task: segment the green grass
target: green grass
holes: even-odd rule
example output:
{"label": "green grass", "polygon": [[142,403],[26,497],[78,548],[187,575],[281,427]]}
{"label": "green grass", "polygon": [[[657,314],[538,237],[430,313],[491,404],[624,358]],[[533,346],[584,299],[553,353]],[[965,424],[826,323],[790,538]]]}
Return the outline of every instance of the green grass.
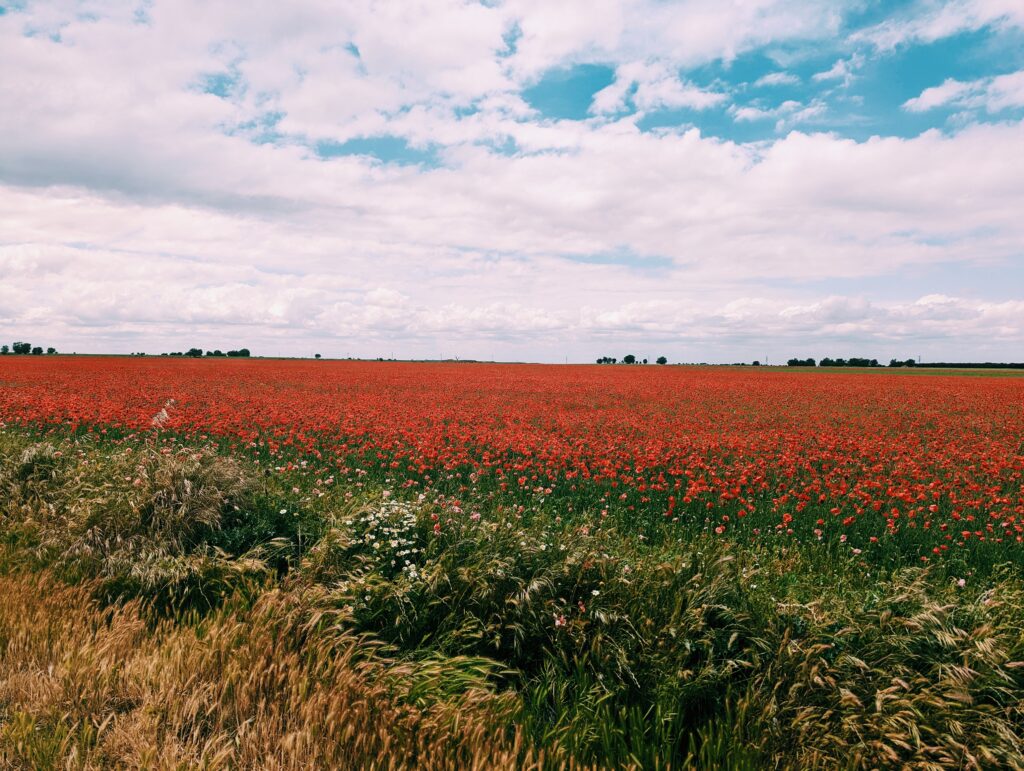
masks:
{"label": "green grass", "polygon": [[[477,520],[454,518],[430,503],[383,497],[380,488],[334,489],[320,499],[296,494],[283,477],[261,475],[255,465],[207,445],[164,454],[154,446],[39,437],[7,430],[0,434],[0,577],[81,588],[93,604],[80,611],[91,636],[114,623],[103,608],[139,614],[133,640],[162,663],[173,659],[184,634],[228,641],[203,675],[231,709],[207,715],[182,709],[175,735],[154,734],[153,742],[191,742],[194,736],[225,737],[224,754],[199,755],[213,768],[243,763],[242,723],[282,754],[295,732],[254,706],[238,706],[238,668],[272,646],[283,670],[308,671],[304,652],[344,650],[361,683],[404,714],[430,721],[438,741],[468,765],[492,756],[513,767],[734,768],[1023,767],[1024,739],[1024,583],[1018,565],[1000,563],[991,551],[928,567],[896,550],[856,556],[836,543],[732,542],[664,522],[635,527],[619,518],[582,531],[581,520],[543,509],[526,518],[492,503]],[[87,756],[96,768],[127,761],[102,722],[110,705],[76,710],[0,675],[0,762],[53,769]],[[134,715],[134,699],[186,699],[176,682],[152,663],[123,711]],[[11,672],[31,669],[13,619],[0,627],[0,662]],[[86,645],[76,666],[88,688],[113,688],[131,673],[94,683],[110,656]],[[295,714],[309,714],[320,675],[304,675],[278,694]],[[423,764],[408,736],[392,747],[397,768]],[[364,716],[363,731],[389,733],[391,718]],[[245,654],[246,640],[264,647]],[[313,718],[301,730],[316,733]]]}

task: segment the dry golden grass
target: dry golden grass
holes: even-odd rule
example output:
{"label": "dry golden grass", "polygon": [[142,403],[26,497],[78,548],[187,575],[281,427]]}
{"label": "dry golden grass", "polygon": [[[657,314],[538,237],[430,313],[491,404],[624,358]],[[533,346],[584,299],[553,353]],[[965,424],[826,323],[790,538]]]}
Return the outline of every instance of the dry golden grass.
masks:
{"label": "dry golden grass", "polygon": [[[266,593],[251,611],[221,613],[195,627],[147,624],[134,603],[108,609],[98,607],[86,586],[70,587],[40,575],[0,578],[0,733],[0,763],[7,768],[209,768],[511,769],[541,767],[545,758],[531,755],[517,732],[509,729],[513,698],[494,694],[481,679],[443,702],[418,699],[424,680],[451,678],[454,673],[439,662],[401,662],[387,656],[379,646],[332,627],[328,616],[310,612],[308,598],[277,590]],[[563,765],[550,755],[546,765]]]}

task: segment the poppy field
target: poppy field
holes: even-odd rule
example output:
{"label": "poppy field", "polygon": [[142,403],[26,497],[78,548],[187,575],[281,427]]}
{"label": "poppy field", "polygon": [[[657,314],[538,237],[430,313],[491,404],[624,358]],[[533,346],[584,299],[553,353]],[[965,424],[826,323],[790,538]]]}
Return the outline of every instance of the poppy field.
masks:
{"label": "poppy field", "polygon": [[0,594],[0,766],[17,768],[204,767],[213,768],[1024,768],[1024,378],[758,368],[11,356],[0,359]]}
{"label": "poppy field", "polygon": [[818,375],[764,369],[624,367],[281,361],[177,361],[112,358],[16,359],[1,362],[0,419],[8,424],[136,441],[157,433],[183,440],[211,440],[255,458],[264,468],[287,477],[306,494],[319,495],[327,485],[381,488],[406,496],[412,492],[447,504],[448,516],[471,516],[469,509],[497,501],[521,517],[544,509],[595,527],[607,519],[647,537],[668,523],[687,533],[702,529],[724,538],[837,541],[861,552],[895,550],[929,561],[967,548],[1015,560],[1024,543],[1024,378],[912,377],[871,373]]}

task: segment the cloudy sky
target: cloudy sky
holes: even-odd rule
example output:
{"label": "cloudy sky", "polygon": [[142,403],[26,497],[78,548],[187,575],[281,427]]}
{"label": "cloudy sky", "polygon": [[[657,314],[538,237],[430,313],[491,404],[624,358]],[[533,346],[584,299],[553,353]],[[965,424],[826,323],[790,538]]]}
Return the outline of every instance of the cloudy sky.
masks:
{"label": "cloudy sky", "polygon": [[584,0],[215,2],[210,0],[0,1],[0,336],[84,352],[250,347],[256,354],[483,358],[573,362],[624,353],[708,362],[804,356],[1024,360],[1024,3],[1019,0]]}

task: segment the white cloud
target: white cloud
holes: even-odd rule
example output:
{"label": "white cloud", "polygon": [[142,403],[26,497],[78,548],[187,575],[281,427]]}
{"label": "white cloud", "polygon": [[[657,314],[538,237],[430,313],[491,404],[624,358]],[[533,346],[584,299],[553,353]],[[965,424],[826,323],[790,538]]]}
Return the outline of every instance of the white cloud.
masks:
{"label": "white cloud", "polygon": [[776,106],[771,108],[752,105],[743,106],[733,105],[729,110],[736,122],[750,122],[774,119],[776,131],[780,132],[791,128],[799,124],[812,122],[827,114],[827,105],[821,100],[814,100],[807,104],[794,100],[787,100]]}
{"label": "white cloud", "polygon": [[[469,156],[457,170],[383,173],[365,165],[310,160],[268,147],[265,163],[284,153],[280,176],[251,192],[287,189],[293,207],[280,212],[130,202],[73,188],[0,189],[4,234],[15,243],[0,249],[6,311],[20,328],[44,329],[72,340],[114,339],[115,333],[162,341],[198,333],[220,347],[216,334],[261,340],[262,350],[284,352],[276,336],[356,338],[370,349],[385,339],[409,346],[518,340],[585,351],[606,337],[653,335],[709,344],[719,335],[809,334],[816,323],[824,334],[840,334],[821,311],[781,314],[785,308],[814,306],[787,301],[777,282],[870,277],[913,265],[984,260],[1011,265],[1024,241],[1019,173],[1009,149],[1024,139],[1021,126],[973,127],[955,135],[853,142],[826,135],[792,134],[765,147],[748,147],[700,137],[696,132],[655,136],[606,128],[585,133],[570,152],[521,157]],[[1008,312],[985,311],[961,329],[949,321],[949,335],[975,335],[990,320],[1001,337],[1016,340],[1024,331]],[[214,199],[246,177],[223,162],[199,191]],[[934,312],[903,311],[893,335],[911,337],[935,326]],[[880,335],[895,316],[878,312],[863,334]],[[650,266],[633,255],[661,255],[668,261]],[[751,300],[736,306],[737,293]]]}
{"label": "white cloud", "polygon": [[950,78],[939,86],[931,87],[924,90],[920,95],[905,102],[903,108],[910,111],[919,112],[928,110],[945,105],[956,100],[964,94],[970,91],[970,85]]}
{"label": "white cloud", "polygon": [[760,77],[752,84],[756,87],[764,87],[788,85],[795,85],[800,83],[800,78],[791,73],[779,71],[781,72],[773,72]]}
{"label": "white cloud", "polygon": [[902,108],[914,112],[922,112],[945,106],[974,109],[981,108],[990,113],[996,113],[1003,110],[1024,107],[1024,69],[1013,73],[966,82],[948,79],[938,86],[927,88],[920,95],[905,102]]}
{"label": "white cloud", "polygon": [[855,4],[846,1],[822,2],[815,0],[760,0],[743,3],[725,3],[718,0],[681,0],[669,4],[655,0],[564,0],[554,3],[543,0],[512,0],[504,6],[517,21],[522,34],[511,62],[515,72],[530,77],[561,62],[574,60],[641,61],[653,58],[683,67],[718,59],[731,60],[746,51],[766,43],[819,39],[834,35],[840,26],[842,10]]}
{"label": "white cloud", "polygon": [[853,81],[856,71],[862,67],[864,63],[864,57],[860,54],[856,54],[846,59],[840,59],[836,61],[830,69],[817,73],[812,76],[812,80],[817,81],[822,81],[837,80],[842,81],[844,86],[848,86]]}
{"label": "white cloud", "polygon": [[615,82],[594,95],[591,111],[598,114],[618,112],[625,109],[628,101],[639,111],[650,111],[660,109],[689,108],[697,110],[703,110],[723,103],[727,98],[727,94],[703,89],[681,79],[678,74],[662,64],[633,62],[617,67]]}
{"label": "white cloud", "polygon": [[913,43],[929,43],[965,32],[975,31],[988,27],[999,29],[1024,27],[1024,5],[1017,0],[919,0],[904,13],[853,35],[853,41],[866,41],[883,50],[890,50],[898,46]]}

